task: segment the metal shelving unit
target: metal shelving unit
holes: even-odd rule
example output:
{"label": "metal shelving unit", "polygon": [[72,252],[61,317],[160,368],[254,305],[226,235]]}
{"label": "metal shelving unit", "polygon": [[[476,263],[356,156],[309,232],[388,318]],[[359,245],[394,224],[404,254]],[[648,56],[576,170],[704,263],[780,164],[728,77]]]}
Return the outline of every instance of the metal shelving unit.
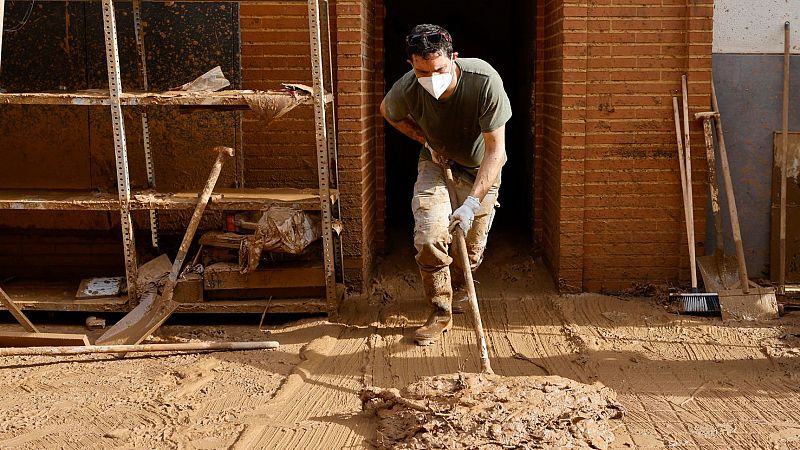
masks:
{"label": "metal shelving unit", "polygon": [[[313,298],[292,308],[292,301],[283,301],[279,310],[305,312],[317,310],[335,314],[342,293],[343,271],[337,273],[336,266],[341,260],[341,242],[334,239],[333,227],[340,214],[338,183],[335,105],[333,97],[333,77],[331,39],[328,0],[308,0],[311,65],[313,85],[309,92],[295,89],[279,91],[230,90],[214,92],[149,92],[144,41],[144,27],[141,17],[141,0],[132,0],[135,38],[141,73],[141,91],[123,91],[120,73],[120,63],[113,0],[101,1],[109,89],[51,93],[0,93],[0,104],[87,106],[109,106],[112,119],[118,195],[92,193],[87,191],[47,190],[40,191],[0,189],[0,209],[75,210],[118,210],[120,214],[128,294],[127,302],[122,303],[119,298],[97,303],[97,309],[115,310],[134,307],[139,298],[136,291],[137,267],[136,245],[131,214],[132,210],[149,210],[151,245],[158,247],[158,210],[194,208],[196,193],[159,193],[156,188],[155,172],[151,153],[147,107],[172,106],[227,110],[232,108],[245,109],[255,101],[266,99],[279,101],[291,108],[301,105],[313,105],[319,190],[275,189],[216,189],[208,209],[227,210],[260,209],[269,203],[280,203],[300,209],[320,211],[322,230],[322,251],[325,298],[315,302]],[[122,110],[123,106],[138,106],[141,112],[148,190],[132,191],[130,184],[125,125]],[[251,302],[226,302],[216,305],[184,304],[181,310],[233,310],[250,311],[257,307]],[[84,306],[67,303],[61,309],[58,302],[28,302],[17,295],[20,305],[40,309],[86,310]],[[2,37],[5,0],[0,0],[0,64],[2,64]],[[224,0],[243,3],[249,0]],[[237,181],[240,187],[245,184],[242,179]]]}

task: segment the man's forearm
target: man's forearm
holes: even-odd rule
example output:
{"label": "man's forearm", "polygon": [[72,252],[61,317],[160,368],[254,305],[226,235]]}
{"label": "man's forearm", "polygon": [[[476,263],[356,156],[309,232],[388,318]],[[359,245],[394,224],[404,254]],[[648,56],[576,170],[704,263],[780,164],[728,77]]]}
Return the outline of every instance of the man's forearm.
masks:
{"label": "man's forearm", "polygon": [[408,118],[396,122],[388,119],[385,119],[395,128],[399,131],[405,135],[421,144],[425,144],[426,140],[424,136],[420,127],[412,120]]}
{"label": "man's forearm", "polygon": [[502,168],[506,159],[504,135],[504,126],[492,132],[484,133],[485,147],[484,158],[479,169],[472,189],[469,195],[482,201],[485,196],[500,174]]}

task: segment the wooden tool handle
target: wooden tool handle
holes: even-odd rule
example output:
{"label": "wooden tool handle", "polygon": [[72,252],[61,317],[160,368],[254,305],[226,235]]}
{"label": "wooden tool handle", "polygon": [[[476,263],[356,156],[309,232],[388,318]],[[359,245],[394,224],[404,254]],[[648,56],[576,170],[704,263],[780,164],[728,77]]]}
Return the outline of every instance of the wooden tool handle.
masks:
{"label": "wooden tool handle", "polygon": [[[684,215],[687,239],[688,240],[691,234],[691,223],[689,209],[689,194],[687,190],[686,174],[684,152],[681,125],[681,115],[677,97],[673,97],[673,106],[674,118],[679,159],[679,164],[681,184],[682,193],[684,208]],[[691,246],[689,251],[691,254]]]}
{"label": "wooden tool handle", "polygon": [[225,159],[233,156],[234,152],[233,148],[219,146],[214,148],[217,155],[209,176],[203,189],[198,196],[197,204],[189,224],[185,233],[171,271],[169,277],[172,281],[176,281],[187,254],[195,233],[198,227],[204,211],[221,171]]}
{"label": "wooden tool handle", "polygon": [[688,93],[687,78],[685,74],[682,79],[683,116],[684,134],[685,161],[687,200],[689,225],[688,230],[691,279],[692,285],[692,289],[696,290],[698,286],[696,264],[696,257],[693,202],[692,177],[689,119],[688,106]]}
{"label": "wooden tool handle", "polygon": [[[739,268],[740,284],[744,294],[749,294],[749,284],[740,227],[730,171],[721,120],[719,116],[715,121],[719,148],[719,155],[727,199],[732,230],[736,251],[737,260]],[[711,87],[712,93],[712,109],[719,114],[719,107],[713,80],[712,81]]]}
{"label": "wooden tool handle", "polygon": [[[488,354],[488,349],[484,333],[472,275],[471,265],[469,261],[468,252],[463,231],[460,226],[456,226],[454,233],[455,243],[465,278],[465,282],[468,296],[475,334],[480,348],[481,367],[482,373],[493,374]],[[455,210],[460,206],[457,198],[452,170],[449,165],[441,165],[450,199],[452,209]]]}
{"label": "wooden tool handle", "polygon": [[781,295],[785,295],[786,254],[787,190],[788,143],[789,139],[788,131],[789,127],[789,109],[791,42],[790,22],[786,21],[784,29],[784,78],[783,93],[782,116],[782,138],[781,157],[780,205],[779,246],[779,266],[778,281],[779,287],[777,292]]}

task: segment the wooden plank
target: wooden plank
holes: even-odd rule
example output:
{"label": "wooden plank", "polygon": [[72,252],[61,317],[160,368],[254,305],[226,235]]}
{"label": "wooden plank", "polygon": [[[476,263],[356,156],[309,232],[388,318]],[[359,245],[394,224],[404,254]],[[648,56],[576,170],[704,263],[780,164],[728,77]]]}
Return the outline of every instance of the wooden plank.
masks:
{"label": "wooden plank", "polygon": [[4,331],[0,333],[0,347],[30,347],[53,346],[81,346],[90,345],[86,335],[76,334],[52,333],[24,332],[8,332]]}
{"label": "wooden plank", "polygon": [[180,303],[195,303],[204,301],[203,281],[201,275],[194,273],[190,273],[177,280],[173,297],[173,301]]}
{"label": "wooden plank", "polygon": [[[0,189],[0,209],[25,210],[85,210],[116,211],[119,207],[119,201],[116,194],[73,190],[36,190]],[[304,210],[319,210],[320,205],[318,192],[310,189],[293,189],[289,188],[271,189],[264,188],[254,189],[223,189],[216,189],[207,208],[211,210],[262,210],[267,204],[277,203]],[[176,210],[193,209],[196,203],[197,192],[160,193],[146,190],[132,192],[131,206],[132,210]],[[338,197],[338,191],[332,191],[331,199],[334,203]]]}
{"label": "wooden plank", "polygon": [[210,231],[205,233],[204,233],[200,239],[199,244],[208,247],[217,247],[233,249],[239,250],[242,241],[246,239],[247,236],[230,232],[216,231]]}
{"label": "wooden plank", "polygon": [[[800,283],[800,172],[800,132],[789,132],[787,176],[786,243],[786,272],[785,279],[787,283]],[[783,133],[775,133],[774,138],[773,154],[774,160],[772,182],[771,230],[770,235],[770,278],[775,283],[778,279],[778,270],[780,266],[779,256],[780,194],[781,162],[780,154],[782,150]]]}
{"label": "wooden plank", "polygon": [[[36,282],[12,283],[6,286],[9,295],[17,305],[27,310],[48,311],[111,312],[129,312],[132,308],[125,297],[116,297],[75,300],[74,294],[77,283],[54,282],[49,280],[37,280]],[[219,300],[188,303],[178,303],[177,313],[262,313],[268,302],[270,302],[270,311],[277,313],[327,313],[329,308],[323,295],[313,296],[299,294],[301,298],[271,298],[267,296],[259,298]],[[344,289],[343,285],[339,285],[341,299]],[[219,294],[226,291],[211,291]]]}
{"label": "wooden plank", "polygon": [[11,298],[0,287],[0,300],[11,313],[20,324],[24,328],[29,332],[38,333],[39,331],[30,321],[25,315],[17,306]]}
{"label": "wooden plank", "polygon": [[227,263],[216,263],[206,268],[203,275],[205,290],[251,289],[290,288],[301,288],[325,286],[324,269],[321,265],[317,266],[304,265],[291,265],[258,269],[242,275],[237,264]]}

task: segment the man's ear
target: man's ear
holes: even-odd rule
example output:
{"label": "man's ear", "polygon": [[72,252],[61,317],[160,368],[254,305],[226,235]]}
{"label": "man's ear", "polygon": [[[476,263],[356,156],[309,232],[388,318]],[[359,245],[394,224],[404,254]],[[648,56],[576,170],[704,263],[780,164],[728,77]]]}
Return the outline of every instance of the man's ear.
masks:
{"label": "man's ear", "polygon": [[413,68],[413,62],[409,59],[407,59],[407,61]]}
{"label": "man's ear", "polygon": [[458,52],[453,52],[451,60],[455,60],[458,59]]}

